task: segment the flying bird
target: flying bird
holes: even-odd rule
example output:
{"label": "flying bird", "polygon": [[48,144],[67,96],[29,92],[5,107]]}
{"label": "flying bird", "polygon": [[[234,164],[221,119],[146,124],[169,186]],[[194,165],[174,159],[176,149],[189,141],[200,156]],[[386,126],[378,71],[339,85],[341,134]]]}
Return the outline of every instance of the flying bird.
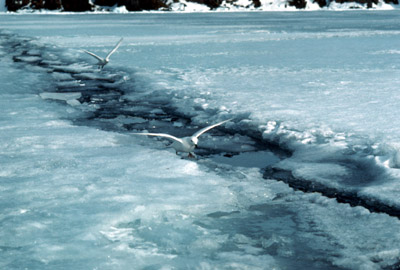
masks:
{"label": "flying bird", "polygon": [[204,133],[233,119],[230,119],[211,125],[201,129],[192,135],[192,136],[180,138],[168,134],[162,133],[132,133],[135,135],[143,135],[152,136],[163,137],[172,141],[171,148],[172,146],[175,150],[177,155],[178,153],[179,152],[183,152],[188,153],[188,157],[194,158],[193,150],[194,150],[198,143],[198,137],[200,136]]}
{"label": "flying bird", "polygon": [[103,58],[89,51],[85,50],[82,50],[86,53],[97,59],[98,61],[97,65],[99,66],[99,69],[103,69],[106,64],[108,64],[110,56],[118,49],[123,39],[122,37],[117,44],[115,46],[108,54],[105,58]]}

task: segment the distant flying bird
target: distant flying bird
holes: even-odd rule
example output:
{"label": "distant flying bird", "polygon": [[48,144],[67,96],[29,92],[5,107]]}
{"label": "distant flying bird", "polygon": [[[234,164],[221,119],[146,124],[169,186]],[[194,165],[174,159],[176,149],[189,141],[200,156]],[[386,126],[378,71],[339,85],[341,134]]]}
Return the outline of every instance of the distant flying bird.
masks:
{"label": "distant flying bird", "polygon": [[175,150],[177,155],[179,151],[180,152],[184,152],[188,153],[188,157],[195,157],[193,154],[193,150],[194,150],[198,143],[198,137],[202,135],[204,133],[210,130],[231,120],[233,119],[230,119],[223,121],[213,125],[208,126],[202,129],[201,129],[192,135],[193,136],[180,138],[168,134],[160,133],[132,133],[135,135],[140,135],[155,136],[167,138],[173,142],[171,145]]}
{"label": "distant flying bird", "polygon": [[105,58],[103,58],[93,53],[86,50],[82,50],[86,53],[92,56],[98,60],[97,66],[98,64],[99,68],[99,69],[103,69],[106,64],[108,64],[110,56],[118,49],[123,39],[122,37],[117,44],[115,46],[108,54]]}

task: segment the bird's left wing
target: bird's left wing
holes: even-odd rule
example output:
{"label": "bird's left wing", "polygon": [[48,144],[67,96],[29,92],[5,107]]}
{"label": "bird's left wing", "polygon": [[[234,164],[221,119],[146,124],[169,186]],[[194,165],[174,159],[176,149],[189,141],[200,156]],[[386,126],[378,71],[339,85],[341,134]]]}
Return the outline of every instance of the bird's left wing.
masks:
{"label": "bird's left wing", "polygon": [[192,135],[192,137],[197,138],[203,134],[204,133],[211,129],[223,124],[227,122],[232,120],[232,118],[227,120],[226,120],[213,125],[208,126],[202,129],[201,129]]}
{"label": "bird's left wing", "polygon": [[115,46],[108,54],[105,59],[108,60],[111,55],[118,49],[122,42],[123,38],[121,38],[117,44]]}
{"label": "bird's left wing", "polygon": [[95,54],[89,51],[85,50],[83,50],[84,52],[99,60],[100,61],[104,61],[104,59],[99,56],[98,56]]}
{"label": "bird's left wing", "polygon": [[183,143],[182,139],[176,137],[168,134],[160,133],[132,133],[130,134],[137,135],[141,135],[152,136],[163,137],[169,139],[173,141],[176,141],[180,143]]}

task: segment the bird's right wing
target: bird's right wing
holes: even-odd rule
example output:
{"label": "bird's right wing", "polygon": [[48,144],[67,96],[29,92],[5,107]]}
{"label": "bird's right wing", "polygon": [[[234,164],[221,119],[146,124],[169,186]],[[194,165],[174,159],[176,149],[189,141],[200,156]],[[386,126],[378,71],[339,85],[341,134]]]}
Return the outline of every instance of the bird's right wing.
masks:
{"label": "bird's right wing", "polygon": [[132,133],[130,134],[137,135],[143,135],[150,136],[163,137],[169,139],[173,141],[176,141],[180,143],[183,143],[182,139],[176,137],[168,134],[160,133]]}
{"label": "bird's right wing", "polygon": [[89,51],[85,50],[83,50],[84,52],[90,55],[100,61],[104,61],[104,59]]}
{"label": "bird's right wing", "polygon": [[115,46],[108,54],[105,59],[106,59],[108,60],[111,55],[118,49],[122,42],[123,38],[121,38],[117,44]]}
{"label": "bird's right wing", "polygon": [[227,122],[232,120],[234,118],[229,119],[221,122],[219,122],[219,123],[208,126],[198,131],[192,135],[192,137],[197,138],[209,130],[214,128]]}

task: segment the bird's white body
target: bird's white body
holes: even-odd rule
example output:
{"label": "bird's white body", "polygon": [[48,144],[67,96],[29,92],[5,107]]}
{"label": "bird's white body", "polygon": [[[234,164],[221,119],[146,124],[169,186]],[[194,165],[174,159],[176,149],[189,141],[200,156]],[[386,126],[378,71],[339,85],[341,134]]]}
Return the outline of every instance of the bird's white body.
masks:
{"label": "bird's white body", "polygon": [[201,129],[192,135],[193,136],[180,138],[168,134],[160,133],[132,133],[136,135],[141,135],[154,136],[163,137],[172,140],[172,142],[171,147],[175,149],[176,153],[181,152],[189,153],[189,157],[193,157],[193,152],[198,143],[198,137],[209,130],[225,123],[231,120],[232,119],[228,119],[228,120],[223,121],[213,125],[205,127],[206,128]]}
{"label": "bird's white body", "polygon": [[100,69],[104,68],[105,65],[109,63],[109,59],[110,57],[119,47],[120,46],[123,39],[122,37],[117,44],[114,47],[108,54],[105,58],[103,58],[89,51],[86,50],[82,50],[86,53],[90,55],[98,60],[97,65],[99,66],[99,70]]}
{"label": "bird's white body", "polygon": [[185,137],[181,139],[181,142],[175,141],[171,144],[171,147],[175,149],[177,153],[178,152],[184,152],[189,153],[193,152],[196,146],[191,139],[191,137]]}

